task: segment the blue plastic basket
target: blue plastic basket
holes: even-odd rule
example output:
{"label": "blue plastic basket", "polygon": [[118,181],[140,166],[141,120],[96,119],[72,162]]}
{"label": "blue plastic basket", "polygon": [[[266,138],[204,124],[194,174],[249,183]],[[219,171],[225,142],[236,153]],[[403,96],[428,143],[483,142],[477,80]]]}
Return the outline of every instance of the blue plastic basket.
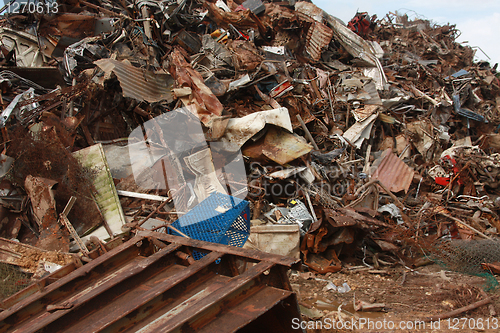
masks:
{"label": "blue plastic basket", "polygon": [[[215,243],[240,247],[244,245],[249,236],[250,230],[250,211],[248,201],[220,193],[214,192],[207,198],[196,206],[186,214],[174,222],[171,225],[191,238]],[[197,260],[204,256],[197,251],[192,256]],[[169,228],[169,233],[175,235],[181,235]]]}

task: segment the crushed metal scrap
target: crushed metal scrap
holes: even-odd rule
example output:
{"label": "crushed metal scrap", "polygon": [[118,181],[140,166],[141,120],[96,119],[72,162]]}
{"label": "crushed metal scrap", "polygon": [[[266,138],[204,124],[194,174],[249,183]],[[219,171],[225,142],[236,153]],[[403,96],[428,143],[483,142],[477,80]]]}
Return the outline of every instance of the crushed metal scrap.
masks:
{"label": "crushed metal scrap", "polygon": [[[359,12],[347,26],[309,1],[201,1],[59,0],[57,12],[35,15],[11,12],[12,6],[5,6],[0,24],[0,131],[4,148],[0,155],[0,261],[32,277],[33,285],[2,302],[3,331],[31,326],[62,330],[93,325],[103,330],[152,328],[168,322],[172,331],[184,324],[211,332],[223,317],[228,331],[257,329],[261,318],[271,318],[279,303],[285,306],[285,319],[296,314],[295,301],[283,272],[293,261],[219,245],[242,246],[301,259],[303,269],[322,274],[362,267],[417,267],[423,258],[434,259],[447,268],[478,275],[496,272],[500,258],[477,251],[471,256],[450,255],[468,243],[472,249],[485,249],[497,241],[500,230],[500,83],[496,65],[474,61],[475,49],[456,42],[459,32],[453,24],[441,26],[393,12],[381,19]],[[135,298],[128,305],[132,318],[122,311],[98,312],[94,304],[112,308],[117,291],[123,299]],[[175,299],[159,297],[175,284],[183,284]],[[200,299],[215,287],[217,296]],[[87,288],[102,281],[102,286],[89,292]],[[103,300],[89,305],[92,296]],[[194,239],[216,242],[209,246]],[[20,315],[23,319],[16,323],[9,320]],[[160,260],[165,266],[150,265]],[[245,312],[251,305],[256,311]]]}

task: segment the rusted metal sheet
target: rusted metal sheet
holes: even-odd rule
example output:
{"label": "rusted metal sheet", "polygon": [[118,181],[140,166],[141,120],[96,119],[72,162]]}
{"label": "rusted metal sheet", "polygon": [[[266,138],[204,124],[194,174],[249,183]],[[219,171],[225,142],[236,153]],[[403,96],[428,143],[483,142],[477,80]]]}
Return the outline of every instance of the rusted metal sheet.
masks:
{"label": "rusted metal sheet", "polygon": [[296,3],[295,4],[295,10],[302,20],[308,20],[312,19],[320,23],[323,19],[323,10],[312,3],[309,3],[305,1],[300,1]]}
{"label": "rusted metal sheet", "polygon": [[14,50],[15,54],[16,64],[19,67],[39,67],[44,66],[45,60],[38,50],[38,44],[35,36],[26,32],[13,30],[7,27],[0,27],[0,40],[3,46],[9,51]]}
{"label": "rusted metal sheet", "polygon": [[325,18],[332,29],[336,39],[352,56],[360,59],[369,66],[377,67],[378,60],[375,54],[373,47],[369,43],[345,26],[341,21],[334,17],[330,15],[326,14]]}
{"label": "rusted metal sheet", "polygon": [[271,160],[283,165],[300,157],[310,152],[313,148],[310,144],[306,143],[304,139],[279,128],[275,127],[270,127],[265,137],[254,143],[248,144],[243,149],[243,154],[252,158],[258,159],[264,156]]}
{"label": "rusted metal sheet", "polygon": [[[65,36],[78,39],[93,36],[94,34],[96,19],[93,15],[85,15],[69,13],[65,13],[43,21],[40,25],[39,34],[42,36]],[[43,18],[49,17],[48,15]]]}
{"label": "rusted metal sheet", "polygon": [[173,80],[171,76],[166,74],[156,74],[113,59],[103,59],[93,62],[105,72],[108,73],[112,71],[116,74],[122,88],[124,96],[133,98],[142,101],[144,100],[151,103],[165,100],[169,103],[173,101],[173,96],[171,91]]}
{"label": "rusted metal sheet", "polygon": [[57,183],[56,181],[39,177],[35,177],[28,175],[25,180],[25,188],[31,201],[34,218],[38,225],[40,233],[39,239],[36,245],[45,250],[52,250],[56,251],[69,252],[69,234],[64,230],[60,228],[57,222],[56,202],[55,202],[53,190]]}
{"label": "rusted metal sheet", "polygon": [[333,32],[330,28],[323,24],[319,22],[314,22],[311,26],[308,31],[306,43],[306,52],[315,62],[320,60],[323,49],[328,46],[333,36]]}
{"label": "rusted metal sheet", "polygon": [[[296,298],[287,279],[286,271],[300,260],[256,251],[210,243],[147,231],[141,234],[46,287],[0,313],[0,332],[182,332],[253,332],[260,331],[292,332],[292,319],[300,317]],[[207,253],[201,260],[194,261],[187,258],[194,250]]]}
{"label": "rusted metal sheet", "polygon": [[404,190],[407,192],[413,179],[414,170],[408,166],[399,158],[391,152],[391,149],[387,149],[383,154],[383,158],[379,166],[375,172],[372,178],[377,179],[388,188],[391,192],[398,192]]}
{"label": "rusted metal sheet", "polygon": [[184,96],[183,101],[184,104],[194,107],[195,113],[205,125],[209,125],[217,116],[221,116],[224,108],[221,102],[205,84],[203,78],[200,73],[196,71],[186,59],[180,50],[176,49],[169,55],[170,65],[168,69],[172,76],[175,80],[178,87],[191,87],[192,93],[189,98]]}

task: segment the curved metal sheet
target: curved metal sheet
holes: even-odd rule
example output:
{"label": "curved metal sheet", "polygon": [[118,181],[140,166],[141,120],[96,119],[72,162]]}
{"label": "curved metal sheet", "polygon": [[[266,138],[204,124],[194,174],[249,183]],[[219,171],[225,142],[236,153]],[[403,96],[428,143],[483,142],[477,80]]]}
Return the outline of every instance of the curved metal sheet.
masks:
{"label": "curved metal sheet", "polygon": [[171,76],[167,74],[156,74],[113,59],[101,59],[94,62],[97,66],[99,66],[105,73],[114,72],[118,79],[122,88],[124,96],[133,98],[142,101],[144,100],[151,103],[165,100],[169,103],[173,101],[173,97],[171,91],[173,80]]}

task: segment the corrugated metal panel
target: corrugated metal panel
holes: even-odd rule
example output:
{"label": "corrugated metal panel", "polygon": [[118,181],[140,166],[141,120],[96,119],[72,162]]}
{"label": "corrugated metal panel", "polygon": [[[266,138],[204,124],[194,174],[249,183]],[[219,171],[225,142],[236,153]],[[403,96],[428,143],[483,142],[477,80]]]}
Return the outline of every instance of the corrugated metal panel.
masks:
{"label": "corrugated metal panel", "polygon": [[325,19],[326,18],[329,25],[333,30],[336,40],[340,42],[345,49],[353,56],[362,60],[369,66],[377,67],[377,59],[374,53],[374,51],[370,44],[361,37],[348,28],[336,18],[330,15],[326,15]]}
{"label": "corrugated metal panel", "polygon": [[317,22],[321,22],[323,19],[323,10],[312,3],[311,3],[304,1],[300,1],[295,4],[295,11],[302,17],[311,18],[317,21]]}
{"label": "corrugated metal panel", "polygon": [[173,80],[171,76],[167,74],[158,74],[135,67],[113,59],[102,59],[93,62],[98,66],[106,73],[113,71],[117,77],[123,90],[123,95],[126,97],[130,97],[142,101],[144,100],[151,103],[165,100],[170,103],[174,100],[171,91]]}
{"label": "corrugated metal panel", "polygon": [[384,157],[372,178],[377,179],[392,192],[398,192],[402,190],[408,191],[412,181],[414,173],[414,170],[408,166],[389,149],[384,152]]}
{"label": "corrugated metal panel", "polygon": [[[42,288],[0,314],[0,332],[199,332],[294,332],[292,319],[300,317],[296,296],[292,290],[285,271],[292,266],[299,263],[298,259],[279,256],[257,251],[210,243],[153,232],[146,231],[46,287]],[[202,259],[195,261],[189,256],[194,249],[207,253]]]}
{"label": "corrugated metal panel", "polygon": [[306,51],[311,58],[315,61],[319,61],[320,60],[323,49],[328,46],[333,36],[333,32],[330,28],[323,24],[319,22],[315,22],[308,31],[306,46]]}

